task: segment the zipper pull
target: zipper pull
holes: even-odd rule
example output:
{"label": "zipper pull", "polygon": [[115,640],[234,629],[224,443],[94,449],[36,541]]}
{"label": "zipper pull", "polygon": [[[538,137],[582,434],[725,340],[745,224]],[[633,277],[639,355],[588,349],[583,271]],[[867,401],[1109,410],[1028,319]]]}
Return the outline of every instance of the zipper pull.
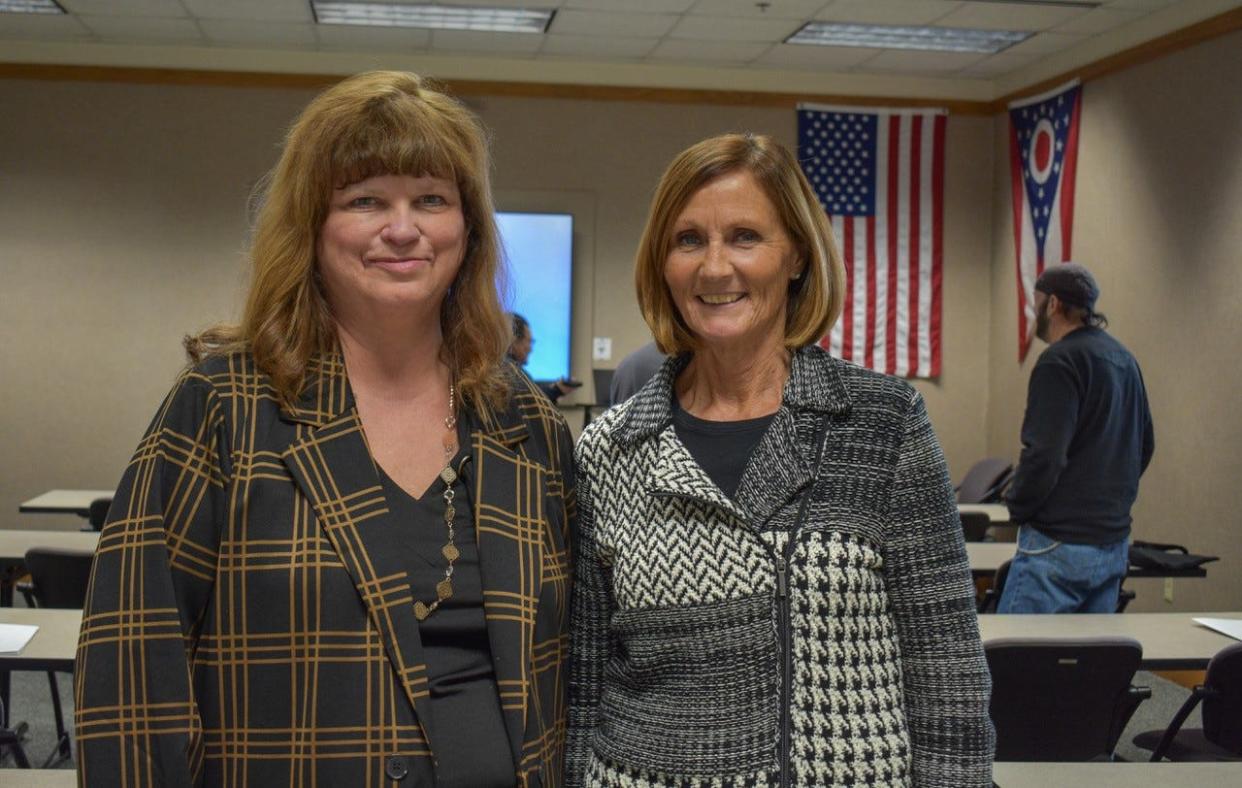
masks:
{"label": "zipper pull", "polygon": [[783,600],[788,596],[787,573],[787,565],[784,559],[776,559],[776,574],[777,598]]}

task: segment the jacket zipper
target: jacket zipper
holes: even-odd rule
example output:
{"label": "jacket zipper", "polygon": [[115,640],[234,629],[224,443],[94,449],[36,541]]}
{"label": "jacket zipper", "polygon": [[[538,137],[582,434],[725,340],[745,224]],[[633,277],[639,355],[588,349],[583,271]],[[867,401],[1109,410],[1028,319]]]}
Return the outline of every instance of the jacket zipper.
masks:
{"label": "jacket zipper", "polygon": [[815,478],[814,473],[818,471],[826,440],[827,416],[825,416],[816,435],[817,450],[811,482],[803,494],[795,521],[784,549],[779,555],[772,551],[775,559],[776,579],[776,593],[778,605],[779,640],[782,665],[781,690],[779,699],[781,717],[778,756],[778,788],[789,788],[791,779],[791,765],[790,760],[792,741],[792,674],[793,664],[790,601],[789,596],[789,565],[805,518],[806,508],[814,488]]}

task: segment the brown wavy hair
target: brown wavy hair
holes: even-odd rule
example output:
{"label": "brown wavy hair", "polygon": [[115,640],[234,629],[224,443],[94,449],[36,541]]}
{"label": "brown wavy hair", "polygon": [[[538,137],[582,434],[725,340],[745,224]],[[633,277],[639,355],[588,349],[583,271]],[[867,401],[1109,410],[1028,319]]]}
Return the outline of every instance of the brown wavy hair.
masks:
{"label": "brown wavy hair", "polygon": [[675,305],[664,278],[665,264],[673,243],[672,227],[694,194],[711,180],[740,171],[751,173],[774,206],[803,263],[802,273],[790,283],[784,338],[785,348],[795,350],[815,343],[823,337],[839,317],[843,304],[844,268],[825,213],[792,153],[769,135],[733,133],[709,138],[686,149],[673,160],[659,181],[636,258],[635,276],[639,307],[661,351],[668,355],[694,351],[699,343]]}
{"label": "brown wavy hair", "polygon": [[509,388],[501,364],[510,340],[509,321],[501,307],[498,288],[506,286],[490,186],[491,161],[486,130],[471,111],[415,74],[377,70],[347,78],[314,98],[288,131],[279,161],[266,178],[250,246],[251,279],[241,322],[217,325],[184,341],[193,363],[208,355],[247,351],[271,380],[282,402],[294,402],[306,384],[307,367],[313,356],[337,349],[335,324],[317,272],[316,245],[332,191],[375,175],[389,174],[439,177],[455,181],[460,191],[467,234],[465,258],[441,308],[442,355],[465,402],[482,412],[501,406]]}

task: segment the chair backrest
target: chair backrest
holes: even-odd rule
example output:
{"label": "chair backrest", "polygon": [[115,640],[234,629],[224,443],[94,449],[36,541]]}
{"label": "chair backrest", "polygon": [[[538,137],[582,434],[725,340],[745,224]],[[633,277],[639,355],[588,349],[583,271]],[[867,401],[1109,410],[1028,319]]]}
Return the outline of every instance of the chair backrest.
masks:
{"label": "chair backrest", "polygon": [[91,527],[97,531],[101,530],[105,522],[112,502],[112,498],[100,498],[92,501],[89,507],[88,521]]}
{"label": "chair backrest", "polygon": [[986,513],[978,512],[959,512],[964,534],[965,541],[972,542],[979,542],[984,540],[991,523],[990,518]]}
{"label": "chair backrest", "polygon": [[1204,684],[1214,691],[1203,698],[1201,711],[1205,738],[1236,755],[1242,755],[1242,643],[1237,643],[1226,647],[1217,653],[1208,665]]}
{"label": "chair backrest", "polygon": [[33,582],[33,594],[38,607],[51,608],[81,609],[84,605],[94,552],[87,551],[34,547],[26,551],[24,562]]}
{"label": "chair backrest", "polygon": [[991,587],[986,592],[977,609],[980,614],[997,612],[1000,599],[1011,565],[1011,560],[1006,560],[999,566],[994,574]]}
{"label": "chair backrest", "polygon": [[992,503],[1000,501],[1004,490],[1013,475],[1013,466],[1007,459],[991,457],[979,460],[968,471],[957,488],[958,503]]}
{"label": "chair backrest", "polygon": [[1092,638],[1015,638],[986,641],[984,647],[993,682],[990,712],[997,732],[997,761],[1083,761],[1111,755],[1121,733],[1140,700],[1129,685],[1141,662],[1143,648],[1136,639],[1120,637],[1096,637]]}

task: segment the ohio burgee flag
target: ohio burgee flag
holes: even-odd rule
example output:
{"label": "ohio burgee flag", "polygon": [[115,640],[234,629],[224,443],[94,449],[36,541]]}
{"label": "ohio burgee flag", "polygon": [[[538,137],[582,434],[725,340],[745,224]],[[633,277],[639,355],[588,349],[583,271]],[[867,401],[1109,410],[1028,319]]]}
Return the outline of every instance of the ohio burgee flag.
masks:
{"label": "ohio burgee flag", "polygon": [[1024,359],[1030,344],[1035,323],[1034,302],[1034,282],[1046,266],[1070,260],[1079,120],[1081,112],[1081,85],[1074,82],[1048,93],[1014,102],[1009,105],[1011,182],[1015,252],[1018,288],[1019,361]]}

